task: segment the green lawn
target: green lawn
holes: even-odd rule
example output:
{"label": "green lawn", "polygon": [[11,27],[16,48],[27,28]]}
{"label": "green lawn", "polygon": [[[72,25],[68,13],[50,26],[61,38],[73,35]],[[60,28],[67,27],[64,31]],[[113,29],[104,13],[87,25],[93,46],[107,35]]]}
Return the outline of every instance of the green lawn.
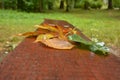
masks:
{"label": "green lawn", "polygon": [[56,12],[38,13],[30,13],[20,12],[8,10],[0,10],[0,43],[4,43],[8,40],[10,40],[14,42],[19,42],[24,38],[18,37],[14,37],[15,34],[17,34],[29,31],[33,31],[35,30],[34,25],[39,24],[44,20],[44,18],[56,19],[65,20],[69,22],[77,27],[86,35],[90,38],[94,38],[94,37],[101,41],[103,41],[109,46],[115,46],[120,47],[120,11],[116,11],[98,10],[85,11],[83,10],[75,10],[71,12],[67,13],[63,12]]}

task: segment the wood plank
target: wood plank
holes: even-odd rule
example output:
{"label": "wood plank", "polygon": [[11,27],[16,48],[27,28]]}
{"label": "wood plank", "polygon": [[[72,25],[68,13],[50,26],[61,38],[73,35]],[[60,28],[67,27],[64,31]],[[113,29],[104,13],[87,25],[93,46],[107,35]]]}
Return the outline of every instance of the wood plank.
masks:
{"label": "wood plank", "polygon": [[32,42],[36,39],[34,38],[27,38],[21,42],[15,49],[15,50],[8,54],[5,58],[0,64],[0,80],[120,80],[120,61],[118,58],[111,54],[109,56],[105,57],[96,55],[89,51],[84,50],[75,48],[70,50],[59,50],[51,48],[48,47],[40,43],[34,43]]}

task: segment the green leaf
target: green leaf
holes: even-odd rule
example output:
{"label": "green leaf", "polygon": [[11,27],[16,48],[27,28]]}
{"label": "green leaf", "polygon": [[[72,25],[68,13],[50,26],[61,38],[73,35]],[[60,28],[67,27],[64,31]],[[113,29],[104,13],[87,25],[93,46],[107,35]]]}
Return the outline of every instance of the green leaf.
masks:
{"label": "green leaf", "polygon": [[107,55],[108,55],[109,51],[109,48],[104,45],[104,46],[97,45],[97,43],[92,45],[91,44],[90,49],[91,51],[97,54],[99,54],[102,55],[100,54]]}
{"label": "green leaf", "polygon": [[92,41],[88,41],[83,38],[80,36],[76,34],[74,34],[69,36],[68,35],[68,39],[72,41],[82,43],[86,45],[91,45],[92,43]]}
{"label": "green leaf", "polygon": [[99,44],[95,42],[91,41],[88,41],[83,38],[80,36],[76,34],[74,34],[69,36],[68,35],[68,39],[74,42],[76,42],[80,44],[81,45],[77,45],[77,46],[82,48],[87,49],[97,54],[104,55],[108,55],[109,51],[109,47],[108,49],[105,45],[100,45],[100,42]]}

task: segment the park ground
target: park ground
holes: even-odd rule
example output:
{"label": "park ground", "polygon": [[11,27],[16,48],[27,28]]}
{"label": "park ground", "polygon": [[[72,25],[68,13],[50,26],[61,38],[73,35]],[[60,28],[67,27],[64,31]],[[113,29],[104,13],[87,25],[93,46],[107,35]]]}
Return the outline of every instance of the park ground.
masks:
{"label": "park ground", "polygon": [[42,13],[31,13],[21,12],[9,10],[0,10],[0,56],[4,54],[2,53],[8,54],[8,52],[14,49],[14,48],[25,38],[16,36],[16,34],[22,33],[30,31],[33,31],[37,29],[33,26],[39,24],[45,19],[45,18],[61,20],[65,20],[72,24],[78,28],[87,36],[91,39],[94,38],[98,39],[101,42],[105,42],[107,46],[113,49],[112,52],[118,55],[120,55],[119,50],[120,52],[120,11],[118,10],[74,10],[69,12],[59,11],[49,11]]}

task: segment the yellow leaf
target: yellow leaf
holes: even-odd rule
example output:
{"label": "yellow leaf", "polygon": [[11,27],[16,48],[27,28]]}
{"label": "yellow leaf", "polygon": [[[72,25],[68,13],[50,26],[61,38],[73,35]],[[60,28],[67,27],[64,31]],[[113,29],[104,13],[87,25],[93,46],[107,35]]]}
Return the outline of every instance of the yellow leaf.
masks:
{"label": "yellow leaf", "polygon": [[76,28],[73,28],[72,31],[73,34],[77,34]]}
{"label": "yellow leaf", "polygon": [[29,37],[40,35],[36,32],[25,32],[27,33],[19,34],[18,35],[18,36],[22,36]]}
{"label": "yellow leaf", "polygon": [[77,32],[76,28],[72,28],[74,29],[70,28],[68,29],[69,31],[64,35],[66,36],[74,34],[77,34]]}
{"label": "yellow leaf", "polygon": [[36,25],[35,27],[43,29],[46,29],[50,31],[58,32],[58,29],[54,26],[52,26],[45,24],[41,25]]}
{"label": "yellow leaf", "polygon": [[35,42],[39,42],[40,41],[49,39],[54,37],[54,35],[48,33],[46,34],[41,34],[38,36],[37,37],[35,41]]}

